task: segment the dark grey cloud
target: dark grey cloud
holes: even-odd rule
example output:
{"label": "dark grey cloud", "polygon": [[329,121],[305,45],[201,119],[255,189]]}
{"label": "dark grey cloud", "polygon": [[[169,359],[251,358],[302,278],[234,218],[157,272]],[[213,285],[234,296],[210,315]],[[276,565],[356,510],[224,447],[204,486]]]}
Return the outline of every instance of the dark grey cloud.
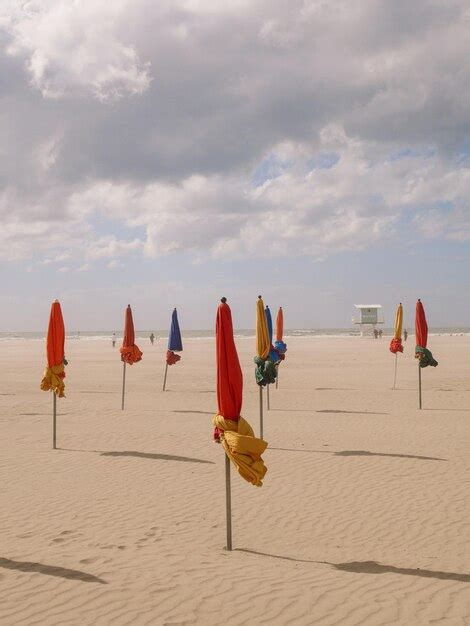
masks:
{"label": "dark grey cloud", "polygon": [[[0,14],[0,126],[5,147],[0,150],[0,214],[15,226],[10,237],[21,237],[20,223],[47,224],[68,221],[70,230],[63,240],[76,241],[72,233],[86,231],[95,213],[147,228],[147,253],[158,253],[164,240],[178,236],[178,220],[191,225],[187,235],[178,237],[192,249],[207,251],[248,236],[259,239],[251,218],[271,237],[269,211],[287,216],[288,249],[295,241],[304,252],[323,255],[328,247],[328,229],[333,228],[354,248],[384,235],[414,201],[420,212],[417,225],[426,223],[426,211],[442,200],[456,205],[452,226],[469,207],[461,202],[469,185],[465,167],[456,164],[457,155],[469,147],[470,115],[469,13],[465,0],[398,2],[369,0],[359,3],[314,0],[247,2],[123,0],[111,5],[102,1],[73,6],[60,0],[52,4],[37,0],[32,9],[10,0]],[[288,156],[289,168],[256,192],[250,184],[254,170],[271,154]],[[306,164],[324,150],[339,155],[330,172],[308,173]],[[391,154],[410,148],[423,155],[389,167],[384,165]],[[444,233],[446,221],[433,216],[432,226],[419,232]],[[421,192],[420,182],[431,176],[435,194]],[[244,250],[252,255],[261,243]]]}

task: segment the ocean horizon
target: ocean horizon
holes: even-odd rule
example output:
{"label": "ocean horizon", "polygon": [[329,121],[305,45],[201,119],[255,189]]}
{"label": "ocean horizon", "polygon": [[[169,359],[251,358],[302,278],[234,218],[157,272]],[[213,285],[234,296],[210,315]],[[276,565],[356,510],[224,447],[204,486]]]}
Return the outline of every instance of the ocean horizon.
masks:
{"label": "ocean horizon", "polygon": [[[311,328],[309,329],[287,329],[284,334],[285,339],[296,337],[314,338],[329,337],[360,337],[359,329],[347,328]],[[66,333],[66,341],[73,341],[81,340],[86,341],[111,341],[114,332],[117,341],[123,337],[123,330],[101,330],[95,331],[79,330],[73,330]],[[47,332],[21,331],[0,332],[0,341],[19,340],[44,340]],[[459,335],[470,336],[470,327],[454,326],[456,327],[430,327],[429,334],[436,336],[442,335],[447,336]],[[182,333],[184,340],[199,340],[213,338],[215,334],[214,330],[201,329],[199,330],[187,330]],[[149,335],[153,332],[157,340],[168,337],[168,330],[135,330],[137,340],[149,340]],[[256,336],[254,329],[235,329],[234,334],[235,338],[252,337]],[[382,329],[385,337],[392,336],[394,331],[391,327]],[[409,329],[409,336],[414,335],[414,329]]]}

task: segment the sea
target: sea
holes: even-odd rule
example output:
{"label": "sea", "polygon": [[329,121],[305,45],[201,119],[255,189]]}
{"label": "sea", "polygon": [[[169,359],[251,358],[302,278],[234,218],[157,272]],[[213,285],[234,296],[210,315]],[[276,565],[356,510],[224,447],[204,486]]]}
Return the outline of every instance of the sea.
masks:
{"label": "sea", "polygon": [[[348,328],[324,328],[322,329],[286,329],[283,336],[286,340],[292,337],[317,338],[346,337],[356,337],[360,335],[359,330]],[[123,336],[122,330],[105,330],[97,331],[76,330],[67,332],[66,341],[111,341],[114,332],[118,342]],[[45,332],[0,332],[0,341],[23,340],[39,341],[45,338]],[[437,327],[429,329],[429,336],[436,335],[452,336],[457,335],[470,336],[470,327]],[[214,337],[214,330],[186,330],[181,332],[185,340],[200,340]],[[141,330],[136,332],[136,340],[148,339],[152,331],[157,339],[168,337],[168,331],[160,330]],[[235,338],[254,337],[254,329],[241,329],[234,332]],[[392,336],[394,331],[392,328],[387,328],[383,330],[383,337]],[[410,331],[410,335],[414,334]]]}

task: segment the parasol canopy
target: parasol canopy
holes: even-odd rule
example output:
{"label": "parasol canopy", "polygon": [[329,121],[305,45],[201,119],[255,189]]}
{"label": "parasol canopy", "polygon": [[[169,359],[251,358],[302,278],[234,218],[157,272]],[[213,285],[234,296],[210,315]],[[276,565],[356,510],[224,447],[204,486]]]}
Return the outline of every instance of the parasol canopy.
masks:
{"label": "parasol canopy", "polygon": [[279,360],[284,360],[285,356],[285,352],[287,351],[287,347],[283,339],[283,310],[280,306],[276,318],[276,339],[274,343],[274,348],[279,356]]}
{"label": "parasol canopy", "polygon": [[258,296],[256,311],[256,354],[254,361],[256,365],[255,372],[256,383],[260,386],[264,386],[275,382],[277,374],[275,364],[278,360],[277,356],[272,348],[269,334],[269,330],[263,301],[261,296]]}
{"label": "parasol canopy", "polygon": [[127,364],[131,365],[141,360],[143,354],[135,343],[135,335],[132,312],[130,305],[128,305],[125,312],[125,324],[123,341],[122,346],[120,349],[121,356],[121,360]]}
{"label": "parasol canopy", "polygon": [[422,368],[429,366],[435,367],[439,364],[433,357],[432,353],[427,349],[428,329],[424,308],[420,299],[419,298],[416,305],[415,328],[416,341],[415,354],[415,358],[419,359],[419,366]]}
{"label": "parasol canopy", "polygon": [[224,298],[218,308],[216,320],[216,345],[217,367],[217,391],[218,413],[227,419],[238,421],[242,407],[243,377],[233,335],[233,328],[231,311],[229,306]]}
{"label": "parasol canopy", "polygon": [[391,341],[390,346],[390,351],[395,354],[399,352],[403,352],[402,337],[403,313],[403,308],[401,302],[397,308],[395,320],[395,327],[394,336]]}
{"label": "parasol canopy", "polygon": [[168,347],[166,357],[166,361],[168,365],[172,365],[178,362],[181,358],[181,356],[174,353],[183,350],[182,342],[177,313],[177,309],[175,308],[172,313],[171,323],[169,336],[168,343]]}
{"label": "parasol canopy", "polygon": [[60,303],[56,299],[52,304],[50,313],[46,344],[47,364],[40,386],[42,390],[47,391],[52,390],[59,398],[64,397],[64,392],[65,386],[64,382],[65,374],[64,368],[65,362],[64,348],[65,344],[65,328]]}
{"label": "parasol canopy", "polygon": [[267,469],[261,456],[267,446],[267,442],[261,439],[256,438],[250,425],[240,414],[242,404],[243,378],[233,336],[233,326],[230,308],[223,297],[217,311],[216,326],[217,397],[218,403],[218,412],[213,419],[215,440],[221,442],[228,457],[243,478],[255,486],[261,486]]}
{"label": "parasol canopy", "polygon": [[271,313],[268,305],[265,308],[265,313],[268,330],[268,333],[270,345],[272,344],[273,334],[273,325]]}
{"label": "parasol canopy", "polygon": [[256,311],[256,349],[257,357],[263,360],[267,359],[270,349],[270,343],[269,332],[264,308],[264,304],[261,296],[258,296]]}

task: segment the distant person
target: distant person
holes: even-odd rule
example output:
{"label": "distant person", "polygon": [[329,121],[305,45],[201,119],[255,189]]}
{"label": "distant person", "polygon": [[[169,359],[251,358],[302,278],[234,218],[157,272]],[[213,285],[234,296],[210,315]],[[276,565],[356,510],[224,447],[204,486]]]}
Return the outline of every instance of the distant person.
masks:
{"label": "distant person", "polygon": [[406,342],[408,337],[408,333],[406,329],[405,328],[403,333],[404,339],[405,343]]}
{"label": "distant person", "polygon": [[152,332],[150,336],[150,341],[152,346],[154,344],[155,336],[153,332]]}
{"label": "distant person", "polygon": [[114,348],[116,344],[116,335],[117,334],[113,333],[112,338],[112,347]]}
{"label": "distant person", "polygon": [[377,329],[374,329],[373,334],[374,332],[374,338],[376,339],[378,338],[378,334],[379,334]]}
{"label": "distant person", "polygon": [[381,328],[378,332],[379,338],[382,338],[383,332]]}

